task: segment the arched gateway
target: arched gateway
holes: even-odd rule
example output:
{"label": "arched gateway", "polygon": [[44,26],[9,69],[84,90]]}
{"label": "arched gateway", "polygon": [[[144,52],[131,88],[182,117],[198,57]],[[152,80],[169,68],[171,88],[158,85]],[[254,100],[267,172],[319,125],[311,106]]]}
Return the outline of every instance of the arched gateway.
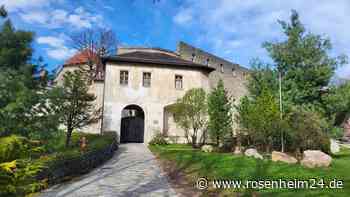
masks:
{"label": "arched gateway", "polygon": [[128,105],[122,110],[121,129],[120,142],[123,143],[133,142],[136,143],[143,143],[144,141],[144,116],[145,118],[144,112],[141,107],[140,107],[136,105]]}

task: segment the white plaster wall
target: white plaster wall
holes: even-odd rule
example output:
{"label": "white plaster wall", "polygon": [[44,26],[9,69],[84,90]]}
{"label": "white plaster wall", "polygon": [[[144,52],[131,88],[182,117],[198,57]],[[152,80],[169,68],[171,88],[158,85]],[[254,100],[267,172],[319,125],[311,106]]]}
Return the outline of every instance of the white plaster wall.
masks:
{"label": "white plaster wall", "polygon": [[[144,110],[145,116],[145,126],[144,143],[150,142],[156,131],[163,131],[163,116],[165,106],[175,103],[177,99],[182,97],[186,91],[192,88],[202,88],[209,92],[209,84],[208,73],[197,70],[164,66],[152,66],[144,64],[111,63],[107,63],[106,67],[105,84],[104,115],[103,131],[115,131],[120,135],[121,111],[127,106],[133,104],[140,106]],[[119,78],[120,70],[129,70],[129,82],[127,86],[120,85]],[[142,87],[142,76],[143,72],[151,72],[151,87]],[[183,89],[179,90],[175,89],[175,75],[183,75]],[[174,134],[183,135],[183,132]]]}
{"label": "white plaster wall", "polygon": [[63,77],[65,73],[69,71],[72,72],[75,70],[79,69],[79,66],[77,65],[75,66],[64,66],[57,76],[56,77],[54,81],[58,84],[56,85],[62,85],[63,83]]}

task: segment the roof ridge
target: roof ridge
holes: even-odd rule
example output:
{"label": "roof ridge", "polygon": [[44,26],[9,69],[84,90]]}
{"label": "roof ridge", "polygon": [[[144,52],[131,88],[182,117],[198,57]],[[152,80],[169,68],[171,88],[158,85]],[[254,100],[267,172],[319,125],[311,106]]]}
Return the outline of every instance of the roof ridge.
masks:
{"label": "roof ridge", "polygon": [[131,47],[125,46],[127,47],[120,47],[117,49],[144,49],[157,50],[170,53],[177,54],[176,52],[171,50],[158,47],[150,47],[134,46],[129,46]]}

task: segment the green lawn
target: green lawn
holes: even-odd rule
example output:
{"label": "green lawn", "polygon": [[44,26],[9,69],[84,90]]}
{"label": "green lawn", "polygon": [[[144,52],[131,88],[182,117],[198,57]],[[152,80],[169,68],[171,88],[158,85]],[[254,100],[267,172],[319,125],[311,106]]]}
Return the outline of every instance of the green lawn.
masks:
{"label": "green lawn", "polygon": [[[292,180],[296,179],[301,180],[308,180],[312,178],[323,179],[327,182],[334,179],[343,180],[344,185],[344,189],[301,189],[295,190],[291,189],[277,190],[258,190],[260,196],[336,196],[350,196],[350,150],[344,150],[339,154],[335,155],[331,167],[327,168],[321,168],[311,169],[305,168],[297,164],[291,165],[278,162],[278,163],[267,160],[262,161],[242,156],[235,156],[230,153],[205,153],[199,150],[192,149],[189,145],[177,145],[155,146],[150,146],[151,151],[160,157],[161,160],[173,161],[178,169],[182,170],[186,174],[189,181],[194,184],[196,179],[200,177],[206,177],[210,180],[215,179],[238,179],[243,181],[250,180],[274,180],[283,179]],[[231,195],[238,190],[228,189],[215,190],[211,188],[210,190],[215,193],[219,193],[222,195]],[[250,191],[243,190],[239,191],[247,194],[248,197]]]}

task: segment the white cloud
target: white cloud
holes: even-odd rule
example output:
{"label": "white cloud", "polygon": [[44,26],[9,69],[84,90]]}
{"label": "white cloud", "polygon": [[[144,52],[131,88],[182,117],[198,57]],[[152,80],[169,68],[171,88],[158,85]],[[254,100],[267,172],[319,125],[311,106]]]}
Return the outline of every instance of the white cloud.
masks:
{"label": "white cloud", "polygon": [[69,13],[65,10],[59,9],[55,9],[49,12],[41,10],[30,10],[24,13],[19,14],[23,20],[29,23],[35,24],[39,24],[43,25],[48,28],[54,29],[57,28],[63,28],[69,26],[78,29],[86,28],[90,28],[95,25],[101,27],[103,22],[103,18],[102,15],[95,15],[88,12],[82,7],[78,7],[71,13]]}
{"label": "white cloud", "polygon": [[[239,59],[239,63],[247,65],[250,59],[257,57],[268,60],[266,53],[260,48],[263,41],[274,41],[282,38],[282,32],[277,19],[288,20],[292,9],[298,10],[301,20],[309,31],[326,36],[330,38],[334,46],[333,54],[339,54],[343,53],[350,55],[350,16],[350,0],[344,0],[331,1],[325,0],[310,0],[306,2],[302,0],[284,1],[286,0],[248,0],[244,1],[238,0],[204,0],[200,1],[196,0],[185,0],[185,5],[173,18],[174,22],[181,26],[186,26],[190,25],[200,33],[197,39],[201,41],[203,45],[211,45],[212,51],[224,57],[234,61]],[[347,76],[350,76],[350,66],[344,68],[344,72],[348,72]]]}
{"label": "white cloud", "polygon": [[39,37],[37,40],[38,43],[41,44],[46,44],[52,47],[60,47],[64,46],[65,41],[62,39],[57,37],[47,36],[42,36],[44,37]]}
{"label": "white cloud", "polygon": [[65,60],[73,55],[77,52],[75,49],[70,48],[66,46],[67,38],[67,36],[63,34],[60,34],[60,35],[56,37],[50,36],[44,36],[37,38],[37,43],[48,46],[45,48],[47,55],[52,58],[58,60]]}
{"label": "white cloud", "polygon": [[115,11],[115,7],[114,9],[112,6],[107,5],[103,5],[103,8],[110,11]]}
{"label": "white cloud", "polygon": [[49,4],[49,0],[0,0],[0,5],[5,5],[6,9],[11,12],[14,11],[20,10],[21,9],[25,9],[42,7],[46,6]]}
{"label": "white cloud", "polygon": [[78,29],[85,28],[89,28],[93,26],[93,25],[102,26],[103,19],[102,15],[98,14],[91,13],[85,10],[84,7],[79,7],[75,9],[70,11],[62,9],[57,8],[57,5],[63,4],[64,0],[0,0],[0,5],[5,5],[6,9],[11,13],[17,14],[26,22],[32,24],[37,24],[42,25],[48,28],[63,28],[69,26]]}
{"label": "white cloud", "polygon": [[51,48],[46,50],[49,57],[50,57],[57,60],[65,60],[72,56],[73,55],[77,52],[75,49],[70,49],[66,47],[61,47],[63,48]]}
{"label": "white cloud", "polygon": [[182,9],[182,11],[181,9],[177,15],[175,15],[175,16],[173,20],[174,20],[174,22],[180,25],[185,25],[192,21],[193,20],[192,11],[191,9]]}
{"label": "white cloud", "polygon": [[22,14],[21,17],[25,22],[32,23],[38,23],[43,24],[47,23],[47,21],[49,17],[48,13],[46,12],[38,11],[34,11],[36,12],[32,11],[34,12],[24,13]]}

